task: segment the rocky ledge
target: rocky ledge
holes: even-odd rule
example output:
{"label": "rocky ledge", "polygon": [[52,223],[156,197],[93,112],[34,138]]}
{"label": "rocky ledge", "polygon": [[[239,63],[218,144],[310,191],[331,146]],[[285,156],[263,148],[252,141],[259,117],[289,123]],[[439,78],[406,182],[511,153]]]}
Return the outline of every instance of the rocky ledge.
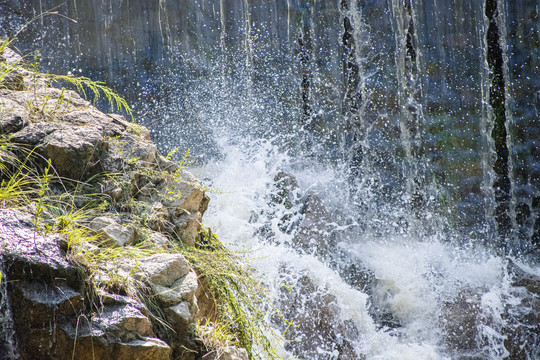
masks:
{"label": "rocky ledge", "polygon": [[150,139],[148,131],[118,115],[102,113],[76,92],[51,87],[46,76],[26,70],[19,66],[21,58],[7,49],[0,59],[4,75],[0,82],[0,172],[2,184],[0,218],[0,359],[199,359],[248,359],[245,349],[226,346],[219,349],[207,349],[193,330],[202,324],[210,327],[216,311],[215,301],[204,280],[177,249],[195,246],[200,239],[202,217],[209,203],[209,198],[197,181],[178,164],[161,155]]}

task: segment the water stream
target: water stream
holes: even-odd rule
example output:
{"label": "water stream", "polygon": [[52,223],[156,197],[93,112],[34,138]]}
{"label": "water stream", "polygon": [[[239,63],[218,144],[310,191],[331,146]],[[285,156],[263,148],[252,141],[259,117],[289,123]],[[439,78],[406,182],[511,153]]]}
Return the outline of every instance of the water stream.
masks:
{"label": "water stream", "polygon": [[[511,265],[539,275],[540,210],[539,93],[540,9],[534,0],[507,1],[343,0],[232,1],[214,0],[147,2],[143,3],[69,0],[61,10],[78,23],[51,16],[30,27],[17,43],[24,51],[39,45],[45,69],[57,72],[69,70],[103,80],[125,93],[163,151],[176,147],[190,148],[197,160],[193,172],[214,191],[205,222],[229,247],[252,250],[249,256],[270,290],[274,301],[296,325],[286,336],[284,351],[304,359],[499,359],[507,356],[532,360],[540,356],[538,324],[525,321],[538,298],[512,283]],[[56,0],[27,2],[7,1],[0,3],[3,30],[17,29],[28,14],[58,5]],[[520,351],[506,339],[519,333]]]}

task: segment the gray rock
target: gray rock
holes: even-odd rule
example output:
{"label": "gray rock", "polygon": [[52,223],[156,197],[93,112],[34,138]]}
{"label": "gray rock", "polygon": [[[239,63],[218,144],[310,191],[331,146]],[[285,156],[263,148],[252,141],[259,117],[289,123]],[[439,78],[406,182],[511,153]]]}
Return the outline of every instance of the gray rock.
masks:
{"label": "gray rock", "polygon": [[304,274],[298,277],[292,286],[292,290],[282,289],[279,306],[287,320],[292,321],[293,326],[284,334],[287,341],[286,349],[294,355],[300,355],[309,353],[315,349],[328,353],[335,353],[339,354],[337,358],[345,360],[356,360],[362,358],[361,354],[357,354],[353,347],[359,334],[359,329],[349,320],[343,319],[337,298],[333,295],[329,294],[325,288],[319,289],[309,276]]}
{"label": "gray rock", "polygon": [[146,316],[136,307],[129,304],[119,304],[121,305],[106,306],[96,317],[92,318],[93,327],[97,328],[110,335],[113,335],[123,341],[133,340],[139,336],[154,336],[151,324],[147,316]]}
{"label": "gray rock", "polygon": [[230,346],[225,346],[227,347],[222,347],[218,349],[214,350],[205,356],[205,359],[212,360],[248,360],[249,358],[248,354],[246,349]]}
{"label": "gray rock", "polygon": [[104,216],[93,219],[88,226],[100,234],[102,239],[109,245],[124,246],[134,244],[138,236],[137,229],[132,225],[120,225],[111,217]]}
{"label": "gray rock", "polygon": [[22,106],[12,100],[0,97],[0,134],[8,134],[16,132],[20,130],[29,123],[27,112]]}
{"label": "gray rock", "polygon": [[192,270],[185,276],[177,280],[169,287],[167,287],[155,284],[151,284],[152,289],[159,301],[164,306],[170,306],[175,305],[183,301],[193,302],[194,296],[198,288],[198,282],[196,273]]}
{"label": "gray rock", "polygon": [[191,268],[184,256],[180,254],[159,253],[139,260],[139,270],[137,276],[138,276],[152,284],[166,287],[170,287],[179,279],[185,276],[190,272]]}
{"label": "gray rock", "polygon": [[479,338],[479,332],[478,327],[480,324],[480,311],[482,290],[478,289],[463,288],[452,302],[446,302],[441,311],[440,320],[444,329],[444,336],[448,349],[455,352],[471,351],[477,349],[477,342]]}
{"label": "gray rock", "polygon": [[96,174],[101,171],[101,167],[99,163],[99,157],[102,145],[103,135],[92,128],[88,127],[75,128],[65,123],[57,123],[52,125],[47,123],[33,123],[13,135],[12,141],[37,149],[38,153],[46,159],[50,159],[55,170],[59,176],[77,180]]}
{"label": "gray rock", "polygon": [[508,272],[512,275],[513,279],[512,285],[517,286],[521,286],[525,287],[528,291],[532,293],[540,296],[540,277],[536,274],[529,272],[525,270],[517,264],[510,258],[508,258]]}
{"label": "gray rock", "polygon": [[192,312],[193,308],[189,302],[182,302],[174,306],[170,307],[165,310],[165,314],[168,321],[174,330],[179,339],[183,339],[188,333],[192,325],[194,325],[196,322],[195,318]]}
{"label": "gray rock", "polygon": [[127,360],[139,359],[150,360],[170,360],[171,349],[165,342],[157,338],[137,335],[125,340],[109,335],[101,330],[96,328],[91,328],[91,325],[82,323],[78,328],[71,326],[62,326],[59,331],[58,337],[59,343],[63,343],[71,345],[70,353],[58,353],[54,359],[63,360],[73,359],[84,360],[116,360],[120,359]]}

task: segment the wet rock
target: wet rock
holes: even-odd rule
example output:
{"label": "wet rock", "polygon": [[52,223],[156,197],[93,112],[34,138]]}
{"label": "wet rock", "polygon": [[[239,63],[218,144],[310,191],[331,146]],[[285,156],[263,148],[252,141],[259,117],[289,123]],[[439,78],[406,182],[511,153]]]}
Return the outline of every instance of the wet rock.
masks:
{"label": "wet rock", "polygon": [[512,287],[509,295],[515,300],[506,306],[502,315],[504,322],[504,326],[502,332],[505,337],[504,345],[509,354],[508,359],[518,359],[529,360],[532,353],[540,356],[540,276],[529,268],[519,263],[514,259],[509,257],[508,260],[507,270],[512,279]]}
{"label": "wet rock", "polygon": [[77,288],[80,280],[80,275],[78,269],[67,261],[59,244],[63,241],[61,237],[57,235],[44,236],[37,231],[30,215],[18,210],[0,209],[0,255],[10,265],[6,271],[6,276],[11,279],[50,282],[57,278],[65,279],[70,286]]}
{"label": "wet rock", "polygon": [[327,292],[325,288],[318,288],[307,275],[301,275],[293,286],[291,291],[283,288],[280,307],[286,319],[293,322],[293,326],[285,335],[287,342],[286,349],[296,356],[300,357],[313,358],[314,354],[314,349],[318,349],[320,358],[334,358],[338,354],[338,359],[349,360],[358,359],[359,355],[354,351],[354,340],[358,335],[358,330],[350,320],[342,320],[337,298]]}
{"label": "wet rock", "polygon": [[518,292],[513,294],[517,299],[516,295],[520,296],[519,303],[505,309],[503,316],[505,320],[505,325],[502,332],[505,337],[504,344],[505,349],[509,352],[508,359],[525,360],[531,359],[531,354],[540,355],[540,299],[531,296],[522,292]]}
{"label": "wet rock", "polygon": [[107,292],[102,289],[96,289],[96,294],[99,298],[100,302],[103,306],[108,307],[120,305],[128,305],[140,311],[142,314],[146,315],[150,314],[148,308],[142,303],[140,301],[130,297],[112,293]]}
{"label": "wet rock", "polygon": [[112,336],[102,329],[94,326],[94,322],[81,322],[80,324],[74,325],[65,325],[61,327],[58,337],[59,344],[67,344],[71,345],[71,352],[68,354],[60,354],[56,359],[72,359],[72,356],[77,359],[86,360],[92,360],[96,359],[105,360],[115,360],[119,359],[130,360],[136,359],[155,360],[170,360],[171,349],[165,342],[157,338],[130,333],[132,335],[124,339]]}
{"label": "wet rock", "polygon": [[522,286],[526,288],[529,292],[540,296],[540,276],[536,274],[527,271],[514,262],[511,258],[507,258],[508,262],[508,272],[513,276],[512,286]]}
{"label": "wet rock", "polygon": [[119,304],[121,305],[106,306],[96,317],[92,318],[92,323],[93,327],[102,330],[103,332],[125,341],[133,340],[139,336],[152,336],[154,335],[150,321],[138,308],[129,304]]}
{"label": "wet rock", "polygon": [[13,310],[17,313],[23,315],[23,318],[18,320],[21,325],[36,326],[42,326],[46,325],[53,320],[52,317],[63,316],[68,316],[77,314],[82,308],[83,299],[81,294],[68,286],[64,284],[56,284],[52,286],[46,283],[40,282],[30,282],[22,280],[13,283],[10,290],[11,294],[17,301],[13,303]]}
{"label": "wet rock", "polygon": [[331,233],[328,224],[332,222],[329,213],[319,197],[314,194],[309,194],[303,202],[300,212],[303,216],[293,239],[294,246],[300,248],[306,252],[316,254],[324,257],[336,246],[336,242]]}
{"label": "wet rock", "polygon": [[456,353],[462,352],[473,351],[478,347],[479,332],[478,327],[480,325],[481,301],[482,292],[477,289],[463,288],[452,302],[446,302],[443,306],[441,313],[440,320],[444,329],[444,336],[447,348]]}
{"label": "wet rock", "polygon": [[287,173],[283,171],[279,171],[274,178],[275,187],[277,191],[272,194],[272,202],[279,204],[283,204],[288,210],[292,207],[298,199],[297,200],[296,192],[298,189],[298,185],[296,179],[292,175]]}

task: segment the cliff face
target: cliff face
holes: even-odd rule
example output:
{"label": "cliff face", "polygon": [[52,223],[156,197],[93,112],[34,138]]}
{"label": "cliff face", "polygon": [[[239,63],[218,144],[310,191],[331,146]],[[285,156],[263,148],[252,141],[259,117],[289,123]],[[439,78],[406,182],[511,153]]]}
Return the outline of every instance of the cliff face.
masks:
{"label": "cliff face", "polygon": [[[6,49],[0,59],[3,77],[0,82],[0,166],[2,207],[0,211],[0,359],[196,359],[209,351],[198,338],[195,325],[208,326],[216,316],[214,299],[184,255],[201,240],[201,220],[210,200],[195,179],[179,165],[162,156],[150,140],[147,129],[124,120],[123,116],[103,114],[75,92],[50,86],[51,78],[22,68],[20,56]],[[247,359],[247,351],[225,346],[219,351],[234,359]]]}

